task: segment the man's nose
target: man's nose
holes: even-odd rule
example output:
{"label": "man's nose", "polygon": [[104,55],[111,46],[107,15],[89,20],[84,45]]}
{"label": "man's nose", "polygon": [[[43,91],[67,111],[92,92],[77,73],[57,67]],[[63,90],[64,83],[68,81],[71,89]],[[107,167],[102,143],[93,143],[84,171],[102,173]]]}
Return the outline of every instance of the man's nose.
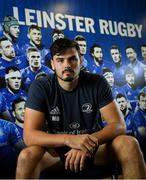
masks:
{"label": "man's nose", "polygon": [[66,67],[70,67],[71,65],[69,61],[67,60],[64,61],[64,66]]}

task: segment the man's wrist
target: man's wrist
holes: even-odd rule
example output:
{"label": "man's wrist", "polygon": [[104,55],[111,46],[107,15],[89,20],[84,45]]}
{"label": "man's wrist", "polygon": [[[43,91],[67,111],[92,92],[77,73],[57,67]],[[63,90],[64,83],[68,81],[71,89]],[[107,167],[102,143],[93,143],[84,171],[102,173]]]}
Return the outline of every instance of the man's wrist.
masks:
{"label": "man's wrist", "polygon": [[69,141],[69,139],[71,135],[67,134],[65,134],[64,137],[64,146],[69,146],[70,139]]}

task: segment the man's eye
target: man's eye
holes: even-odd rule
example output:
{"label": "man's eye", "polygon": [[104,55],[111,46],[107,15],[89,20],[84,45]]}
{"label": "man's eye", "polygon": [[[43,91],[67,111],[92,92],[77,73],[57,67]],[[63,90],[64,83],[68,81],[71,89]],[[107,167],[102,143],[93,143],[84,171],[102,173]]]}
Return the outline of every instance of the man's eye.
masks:
{"label": "man's eye", "polygon": [[62,63],[63,61],[63,59],[57,59],[57,62]]}
{"label": "man's eye", "polygon": [[77,61],[77,58],[76,57],[72,57],[71,59],[70,57],[70,61]]}

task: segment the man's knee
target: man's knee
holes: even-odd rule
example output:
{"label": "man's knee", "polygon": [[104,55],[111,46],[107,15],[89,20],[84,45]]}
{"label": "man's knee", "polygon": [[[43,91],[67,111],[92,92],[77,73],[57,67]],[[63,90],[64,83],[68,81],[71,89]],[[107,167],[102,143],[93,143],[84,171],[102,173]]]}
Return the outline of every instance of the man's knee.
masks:
{"label": "man's knee", "polygon": [[41,147],[33,146],[35,147],[31,146],[33,147],[28,147],[22,150],[19,155],[18,160],[18,164],[20,164],[20,163],[24,165],[25,164],[29,162],[35,162],[37,163],[42,157],[45,151]]}
{"label": "man's knee", "polygon": [[138,142],[134,137],[125,135],[122,135],[117,137],[113,140],[112,144],[112,148],[113,146],[114,152],[119,156],[117,157],[128,159],[132,157],[138,155],[136,154],[141,153],[139,144]]}

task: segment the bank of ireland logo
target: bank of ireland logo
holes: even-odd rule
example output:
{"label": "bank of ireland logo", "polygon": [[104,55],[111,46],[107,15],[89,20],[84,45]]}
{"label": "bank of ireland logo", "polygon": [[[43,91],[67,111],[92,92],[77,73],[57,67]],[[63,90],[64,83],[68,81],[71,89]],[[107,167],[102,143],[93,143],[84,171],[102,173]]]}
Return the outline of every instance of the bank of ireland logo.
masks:
{"label": "bank of ireland logo", "polygon": [[81,125],[77,122],[73,122],[69,124],[69,127],[72,129],[78,129],[80,126]]}
{"label": "bank of ireland logo", "polygon": [[82,108],[82,112],[88,113],[88,114],[92,112],[93,111],[92,106],[90,103],[87,103],[83,104]]}

